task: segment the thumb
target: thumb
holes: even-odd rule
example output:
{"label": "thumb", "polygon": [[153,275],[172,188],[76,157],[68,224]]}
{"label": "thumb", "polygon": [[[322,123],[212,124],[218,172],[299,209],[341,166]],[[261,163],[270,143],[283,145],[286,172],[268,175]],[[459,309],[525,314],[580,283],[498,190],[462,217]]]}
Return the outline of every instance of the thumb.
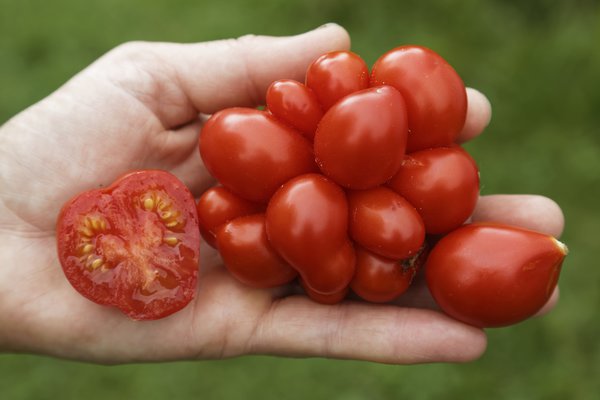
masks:
{"label": "thumb", "polygon": [[[306,68],[316,57],[328,51],[349,49],[350,43],[349,34],[337,24],[328,24],[311,31],[296,36],[284,37],[274,37],[247,35],[239,38],[191,44],[133,42],[120,46],[98,61],[101,70],[111,69],[120,70],[120,74],[111,74],[111,79],[135,95],[140,95],[140,100],[150,106],[162,122],[169,127],[179,126],[190,121],[199,113],[210,114],[224,108],[236,106],[254,106],[263,103],[266,89],[272,81],[283,78],[303,80]],[[123,66],[134,64],[134,73],[122,74]],[[152,81],[152,85],[146,80],[140,79],[140,71]],[[150,93],[145,89],[149,86],[154,87]]]}

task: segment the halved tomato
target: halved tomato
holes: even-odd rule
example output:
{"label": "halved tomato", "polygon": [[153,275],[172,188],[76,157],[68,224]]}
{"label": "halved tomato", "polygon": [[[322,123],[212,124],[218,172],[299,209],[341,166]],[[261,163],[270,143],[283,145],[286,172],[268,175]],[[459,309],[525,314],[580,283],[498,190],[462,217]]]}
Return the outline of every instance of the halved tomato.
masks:
{"label": "halved tomato", "polygon": [[128,174],[117,180],[108,188],[88,191],[78,195],[66,203],[59,216],[57,226],[57,242],[59,259],[66,276],[75,289],[87,298],[99,304],[117,307],[130,318],[138,320],[162,318],[181,309],[191,301],[195,293],[199,263],[199,250],[200,238],[197,213],[193,196],[185,185],[167,171],[145,170]]}

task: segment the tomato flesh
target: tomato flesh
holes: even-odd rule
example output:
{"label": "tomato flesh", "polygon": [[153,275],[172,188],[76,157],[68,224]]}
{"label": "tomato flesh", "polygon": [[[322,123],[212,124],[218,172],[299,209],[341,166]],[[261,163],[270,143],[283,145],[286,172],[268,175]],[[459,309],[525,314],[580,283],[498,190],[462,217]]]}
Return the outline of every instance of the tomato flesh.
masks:
{"label": "tomato flesh", "polygon": [[184,307],[193,298],[196,286],[199,254],[199,233],[197,215],[193,197],[185,185],[172,175],[163,171],[139,171],[124,176],[106,189],[88,191],[76,196],[63,207],[57,223],[58,252],[60,261],[66,276],[75,289],[89,299],[100,304],[115,306],[131,318],[136,320],[162,318]]}

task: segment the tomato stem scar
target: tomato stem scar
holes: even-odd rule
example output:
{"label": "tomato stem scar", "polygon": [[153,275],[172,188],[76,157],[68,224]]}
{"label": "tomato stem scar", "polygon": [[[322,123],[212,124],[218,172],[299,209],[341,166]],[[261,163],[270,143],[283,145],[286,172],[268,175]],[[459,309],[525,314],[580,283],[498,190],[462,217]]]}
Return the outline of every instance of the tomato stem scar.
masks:
{"label": "tomato stem scar", "polygon": [[557,248],[560,249],[560,250],[565,256],[568,255],[569,251],[568,247],[565,244],[553,237],[552,239]]}

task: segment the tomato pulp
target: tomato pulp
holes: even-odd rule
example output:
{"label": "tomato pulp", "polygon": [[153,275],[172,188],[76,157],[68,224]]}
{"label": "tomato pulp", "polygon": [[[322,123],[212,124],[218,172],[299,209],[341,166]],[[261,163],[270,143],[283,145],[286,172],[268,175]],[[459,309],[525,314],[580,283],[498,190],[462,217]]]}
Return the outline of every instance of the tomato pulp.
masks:
{"label": "tomato pulp", "polygon": [[162,318],[179,310],[191,301],[195,293],[198,270],[200,237],[196,209],[193,197],[184,184],[171,174],[163,171],[138,171],[126,175],[116,181],[109,188],[84,192],[67,202],[60,213],[57,225],[58,255],[66,277],[76,290],[89,299],[97,303],[116,307],[133,319],[137,320]]}

